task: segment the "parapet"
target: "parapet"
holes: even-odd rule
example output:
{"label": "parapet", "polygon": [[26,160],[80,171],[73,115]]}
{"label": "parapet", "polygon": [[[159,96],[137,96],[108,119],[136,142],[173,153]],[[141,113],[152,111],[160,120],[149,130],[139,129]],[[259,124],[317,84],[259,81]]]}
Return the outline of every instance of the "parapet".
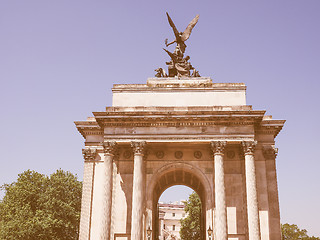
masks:
{"label": "parapet", "polygon": [[148,107],[169,107],[180,106],[184,107],[193,106],[242,106],[246,105],[246,87],[244,83],[213,83],[211,78],[205,77],[191,78],[148,78],[147,84],[115,84],[112,90],[113,92],[113,107],[137,107],[141,106]]}

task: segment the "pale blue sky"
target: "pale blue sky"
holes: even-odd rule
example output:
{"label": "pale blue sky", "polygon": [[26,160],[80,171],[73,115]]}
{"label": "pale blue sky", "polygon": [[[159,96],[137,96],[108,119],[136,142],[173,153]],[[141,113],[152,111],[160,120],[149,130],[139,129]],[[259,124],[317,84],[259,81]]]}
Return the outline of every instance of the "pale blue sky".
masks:
{"label": "pale blue sky", "polygon": [[[273,0],[255,1],[251,0],[203,1],[155,1],[49,0],[0,0],[0,72],[1,134],[0,143],[1,157],[0,184],[13,182],[18,174],[29,168],[49,175],[59,168],[76,173],[82,180],[83,160],[81,153],[84,141],[72,122],[86,119],[94,111],[103,111],[106,106],[111,106],[111,89],[113,84],[145,83],[147,78],[153,76],[155,67],[164,67],[168,57],[162,49],[165,37],[172,41],[173,34],[167,22],[165,11],[169,12],[181,32],[196,14],[200,14],[200,19],[187,43],[186,53],[190,55],[192,64],[199,70],[202,76],[211,76],[215,82],[244,82],[247,86],[247,102],[257,110],[265,110],[276,119],[287,119],[285,127],[277,138],[278,156],[277,160],[281,215],[281,221],[297,224],[312,234],[320,236],[319,143],[319,107],[320,35],[319,31],[320,15],[320,0]],[[175,200],[180,200],[180,196],[174,196]]]}

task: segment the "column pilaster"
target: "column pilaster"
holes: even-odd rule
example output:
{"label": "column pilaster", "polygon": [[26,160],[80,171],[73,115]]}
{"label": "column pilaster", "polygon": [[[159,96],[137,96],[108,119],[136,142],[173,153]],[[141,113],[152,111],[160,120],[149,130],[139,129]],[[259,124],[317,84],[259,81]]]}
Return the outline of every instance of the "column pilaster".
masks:
{"label": "column pilaster", "polygon": [[112,199],[113,177],[113,161],[116,154],[117,147],[117,143],[113,141],[103,142],[104,153],[103,174],[102,188],[103,187],[101,202],[101,221],[100,232],[99,236],[100,240],[109,240],[110,238],[111,215]]}
{"label": "column pilaster", "polygon": [[225,190],[224,169],[224,150],[226,145],[226,141],[215,141],[211,143],[211,148],[213,153],[215,174],[215,216],[214,220],[215,222],[214,226],[215,240],[227,240],[227,225],[226,202]]}
{"label": "column pilaster", "polygon": [[275,240],[281,240],[281,233],[280,214],[279,203],[278,192],[278,188],[276,168],[276,157],[278,153],[278,149],[273,145],[264,145],[262,149],[266,164],[267,178],[268,193],[269,213],[269,235],[270,239]]}
{"label": "column pilaster", "polygon": [[146,141],[132,141],[131,144],[134,154],[134,159],[133,182],[132,205],[132,210],[131,233],[131,240],[142,240],[144,235],[143,228],[143,216],[144,194],[144,165],[143,163],[146,150]]}
{"label": "column pilaster", "polygon": [[81,150],[85,161],[84,165],[83,186],[82,191],[81,208],[80,225],[79,236],[79,240],[86,240],[90,239],[91,223],[92,199],[92,195],[94,179],[94,162],[96,158],[97,154],[97,149],[86,148]]}
{"label": "column pilaster", "polygon": [[255,147],[257,143],[256,141],[242,141],[242,145],[245,156],[245,166],[246,180],[247,202],[248,227],[249,233],[249,240],[260,240],[260,234],[259,217],[258,200],[257,196],[256,175],[254,153]]}

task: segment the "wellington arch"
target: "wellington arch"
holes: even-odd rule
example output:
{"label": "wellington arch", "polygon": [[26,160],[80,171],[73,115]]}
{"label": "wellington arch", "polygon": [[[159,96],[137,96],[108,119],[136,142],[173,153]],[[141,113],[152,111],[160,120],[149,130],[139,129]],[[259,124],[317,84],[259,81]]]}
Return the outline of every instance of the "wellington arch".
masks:
{"label": "wellington arch", "polygon": [[[246,86],[242,83],[216,83],[207,77],[158,77],[147,79],[147,84],[122,84],[113,86],[113,104],[102,112],[93,112],[93,116],[84,121],[74,122],[85,140],[84,157],[84,175],[79,240],[122,240],[126,239],[136,240],[159,239],[157,203],[160,195],[167,188],[174,185],[186,185],[198,193],[202,201],[201,224],[201,239],[238,240],[281,240],[279,206],[275,159],[277,152],[274,139],[281,130],[285,121],[273,119],[265,114],[265,110],[254,110],[252,106],[246,104]],[[215,236],[209,236],[208,229],[212,229]]]}

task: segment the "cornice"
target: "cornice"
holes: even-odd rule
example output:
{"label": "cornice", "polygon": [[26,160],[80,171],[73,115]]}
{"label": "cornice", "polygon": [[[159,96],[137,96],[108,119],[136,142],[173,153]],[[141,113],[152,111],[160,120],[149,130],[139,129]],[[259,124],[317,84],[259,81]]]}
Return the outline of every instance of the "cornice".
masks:
{"label": "cornice", "polygon": [[130,142],[135,140],[151,142],[158,143],[173,143],[171,142],[180,143],[184,143],[188,142],[193,143],[209,143],[214,140],[215,141],[226,141],[229,143],[240,143],[243,141],[252,141],[254,140],[254,136],[203,136],[144,136],[131,135],[129,136],[119,136],[109,135],[111,136],[106,136],[104,137],[104,141],[115,141],[119,143],[121,142],[124,143]]}
{"label": "cornice", "polygon": [[95,112],[93,113],[98,124],[102,127],[120,126],[129,127],[137,126],[146,127],[152,127],[163,126],[167,127],[190,126],[194,126],[225,125],[251,125],[261,121],[265,112],[266,111],[250,111],[246,110],[242,111],[173,111],[171,112],[158,110],[160,111],[152,111],[148,112],[142,111],[126,112]]}
{"label": "cornice", "polygon": [[89,135],[103,135],[103,130],[98,124],[96,121],[76,121],[74,122],[77,128],[77,129],[84,138]]}
{"label": "cornice", "polygon": [[113,93],[122,92],[135,92],[140,91],[146,92],[169,91],[174,91],[176,90],[180,92],[183,91],[218,91],[232,90],[235,91],[245,91],[246,87],[244,83],[212,83],[212,78],[202,77],[200,78],[189,78],[185,79],[169,78],[162,78],[160,81],[159,78],[150,78],[147,80],[147,84],[114,84],[112,90]]}
{"label": "cornice", "polygon": [[282,129],[286,121],[284,120],[277,120],[270,119],[266,120],[262,120],[260,124],[256,126],[255,132],[258,134],[269,134],[273,135],[274,139],[277,136]]}
{"label": "cornice", "polygon": [[176,112],[180,113],[199,112],[203,113],[207,112],[218,111],[252,111],[252,105],[235,105],[233,106],[147,106],[149,107],[141,106],[135,106],[125,107],[127,106],[106,107],[106,111],[104,112],[110,113],[115,112],[113,113],[132,112],[142,112],[146,113],[153,112]]}

